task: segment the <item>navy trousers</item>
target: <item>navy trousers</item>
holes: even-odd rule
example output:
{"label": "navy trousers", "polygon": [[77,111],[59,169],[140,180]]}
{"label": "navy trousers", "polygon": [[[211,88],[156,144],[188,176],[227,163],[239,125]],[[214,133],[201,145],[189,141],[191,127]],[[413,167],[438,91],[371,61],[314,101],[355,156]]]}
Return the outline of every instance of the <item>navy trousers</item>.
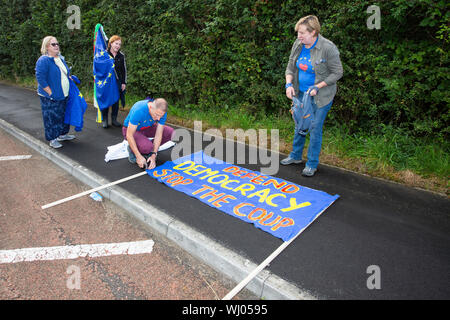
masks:
{"label": "navy trousers", "polygon": [[46,140],[49,141],[53,140],[60,136],[68,133],[70,129],[70,125],[64,123],[64,119],[67,101],[67,98],[60,101],[52,100],[48,98],[40,96],[42,112],[43,120],[45,135]]}

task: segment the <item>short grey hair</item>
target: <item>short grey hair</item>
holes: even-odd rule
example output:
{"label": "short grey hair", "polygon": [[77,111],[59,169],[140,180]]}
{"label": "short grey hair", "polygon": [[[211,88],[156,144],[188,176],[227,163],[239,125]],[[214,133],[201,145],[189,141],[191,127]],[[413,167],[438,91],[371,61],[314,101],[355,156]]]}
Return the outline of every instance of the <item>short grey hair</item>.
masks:
{"label": "short grey hair", "polygon": [[158,98],[154,100],[154,103],[156,108],[165,112],[167,112],[168,108],[168,102],[163,98]]}

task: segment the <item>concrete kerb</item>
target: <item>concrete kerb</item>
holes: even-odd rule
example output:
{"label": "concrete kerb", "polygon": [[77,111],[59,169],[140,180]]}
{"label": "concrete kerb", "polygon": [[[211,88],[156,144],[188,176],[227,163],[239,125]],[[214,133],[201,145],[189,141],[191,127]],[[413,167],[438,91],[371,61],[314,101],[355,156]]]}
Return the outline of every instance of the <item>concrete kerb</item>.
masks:
{"label": "concrete kerb", "polygon": [[[239,282],[255,269],[257,265],[183,223],[171,217],[159,209],[153,206],[118,186],[115,186],[98,192],[128,212],[140,221],[159,233],[178,244],[182,248],[202,261],[233,280]],[[93,188],[106,184],[110,182],[76,162],[54,150],[46,144],[17,128],[0,118],[0,127],[11,135],[41,154],[83,183]],[[301,289],[266,270],[264,270],[245,287],[261,299],[283,299],[294,300],[317,299],[317,297],[307,291]]]}

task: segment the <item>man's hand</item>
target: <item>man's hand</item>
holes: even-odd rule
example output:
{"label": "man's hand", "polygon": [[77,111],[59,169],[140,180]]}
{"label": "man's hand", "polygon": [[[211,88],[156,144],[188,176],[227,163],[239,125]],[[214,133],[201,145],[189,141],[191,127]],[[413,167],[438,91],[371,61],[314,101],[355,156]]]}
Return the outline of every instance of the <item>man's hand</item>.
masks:
{"label": "man's hand", "polygon": [[136,160],[137,164],[140,168],[144,168],[146,164],[147,160],[141,155],[137,156],[136,155]]}
{"label": "man's hand", "polygon": [[156,154],[153,154],[148,158],[147,162],[149,162],[148,169],[150,170],[155,168],[156,166]]}

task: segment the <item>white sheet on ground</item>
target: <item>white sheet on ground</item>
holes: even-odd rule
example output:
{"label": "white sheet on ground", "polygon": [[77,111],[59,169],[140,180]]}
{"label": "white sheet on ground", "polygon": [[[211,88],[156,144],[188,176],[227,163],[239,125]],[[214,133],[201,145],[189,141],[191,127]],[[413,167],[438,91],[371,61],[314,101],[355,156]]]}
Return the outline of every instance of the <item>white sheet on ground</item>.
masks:
{"label": "white sheet on ground", "polygon": [[[126,158],[128,157],[128,153],[127,149],[128,143],[126,140],[121,141],[123,142],[110,146],[107,147],[108,150],[105,156],[105,162],[110,162],[108,161]],[[170,148],[174,146],[176,142],[170,141],[169,141],[159,147],[158,151],[162,151]],[[149,138],[150,141],[154,138]]]}

